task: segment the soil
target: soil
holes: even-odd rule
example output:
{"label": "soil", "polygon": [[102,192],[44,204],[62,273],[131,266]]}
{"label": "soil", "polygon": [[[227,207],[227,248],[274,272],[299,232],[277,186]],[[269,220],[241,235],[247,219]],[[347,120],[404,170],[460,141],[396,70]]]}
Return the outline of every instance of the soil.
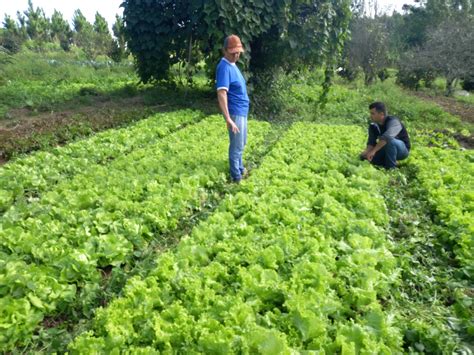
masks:
{"label": "soil", "polygon": [[437,104],[443,108],[446,111],[454,115],[461,117],[462,120],[466,122],[474,123],[474,105],[458,101],[456,99],[449,97],[437,95],[430,95],[426,93],[414,91],[409,92],[426,101]]}
{"label": "soil", "polygon": [[50,131],[55,127],[75,122],[74,116],[81,115],[89,118],[91,122],[98,120],[103,121],[103,115],[104,111],[123,111],[127,108],[138,108],[144,105],[140,96],[131,98],[94,103],[94,106],[84,106],[73,111],[47,112],[36,114],[28,109],[16,109],[9,112],[10,119],[0,120],[0,135],[9,133],[20,136],[34,132],[39,133],[46,133]]}
{"label": "soil", "polygon": [[[474,124],[474,105],[467,103],[461,102],[453,98],[449,97],[425,93],[417,91],[409,91],[413,94],[419,98],[425,101],[439,105],[444,111],[448,112],[453,115],[459,116],[462,121],[472,123]],[[458,141],[461,146],[467,149],[474,149],[474,137],[472,134],[469,136],[464,136],[457,133],[452,136]]]}
{"label": "soil", "polygon": [[10,158],[12,152],[26,152],[41,149],[41,137],[57,137],[51,140],[51,144],[58,145],[67,144],[71,136],[65,132],[71,130],[76,132],[80,130],[87,134],[115,127],[135,121],[153,112],[165,110],[165,105],[159,106],[147,106],[143,101],[142,97],[137,97],[118,99],[106,101],[99,101],[87,106],[83,106],[73,110],[65,111],[36,113],[26,109],[17,109],[9,112],[9,118],[0,120],[0,166],[6,163]]}

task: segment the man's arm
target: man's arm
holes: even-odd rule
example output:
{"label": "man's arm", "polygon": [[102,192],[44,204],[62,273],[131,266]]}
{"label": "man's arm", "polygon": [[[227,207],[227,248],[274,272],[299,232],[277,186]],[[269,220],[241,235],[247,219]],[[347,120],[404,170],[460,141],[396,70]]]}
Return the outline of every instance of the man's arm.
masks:
{"label": "man's arm", "polygon": [[366,157],[368,161],[372,161],[373,158],[378,151],[384,147],[387,143],[387,141],[382,139],[379,139],[379,140],[375,147],[372,148],[366,155]]}
{"label": "man's arm", "polygon": [[231,118],[228,109],[227,90],[223,89],[219,89],[217,92],[218,101],[220,110],[221,110],[225,118],[227,125],[228,128],[231,128],[233,133],[235,134],[240,132],[239,129],[232,119]]}
{"label": "man's arm", "polygon": [[367,159],[367,154],[375,147],[372,145],[368,144],[365,150],[360,154],[360,158],[363,159]]}
{"label": "man's arm", "polygon": [[387,126],[386,130],[383,135],[380,136],[380,140],[386,140],[384,141],[389,142],[393,139],[400,133],[402,129],[402,125],[400,121],[396,118],[392,118],[387,124]]}
{"label": "man's arm", "polygon": [[363,159],[367,159],[367,156],[370,151],[376,146],[377,142],[377,138],[380,133],[380,130],[378,126],[374,123],[373,123],[369,125],[368,132],[368,137],[366,149],[360,154],[360,158]]}
{"label": "man's arm", "polygon": [[366,156],[369,161],[371,161],[376,153],[392,140],[399,134],[402,129],[401,122],[397,119],[393,119],[387,124],[387,128],[383,135],[380,136],[378,142],[373,149],[368,152]]}

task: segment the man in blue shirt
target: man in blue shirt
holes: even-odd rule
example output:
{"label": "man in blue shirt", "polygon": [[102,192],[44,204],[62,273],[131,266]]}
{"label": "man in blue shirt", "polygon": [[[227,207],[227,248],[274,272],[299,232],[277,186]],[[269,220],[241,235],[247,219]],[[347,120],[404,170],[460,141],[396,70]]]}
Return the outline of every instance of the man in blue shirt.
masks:
{"label": "man in blue shirt", "polygon": [[226,121],[230,141],[229,148],[229,157],[230,173],[232,181],[238,183],[247,175],[247,171],[244,167],[242,158],[247,139],[247,118],[249,110],[249,99],[247,93],[246,82],[236,63],[244,50],[241,42],[238,36],[234,35],[229,35],[224,42],[224,56],[218,64],[216,72],[216,82],[217,94],[219,106]]}

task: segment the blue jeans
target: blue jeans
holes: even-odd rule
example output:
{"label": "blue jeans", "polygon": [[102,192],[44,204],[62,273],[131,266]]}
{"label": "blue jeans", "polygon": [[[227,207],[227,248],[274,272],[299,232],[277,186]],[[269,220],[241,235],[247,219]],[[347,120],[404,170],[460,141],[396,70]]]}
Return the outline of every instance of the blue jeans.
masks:
{"label": "blue jeans", "polygon": [[231,119],[232,119],[239,129],[240,133],[233,133],[231,128],[228,129],[230,142],[229,147],[229,157],[230,175],[233,181],[240,181],[244,172],[244,167],[242,158],[245,146],[247,142],[247,117],[243,116],[231,115]]}
{"label": "blue jeans", "polygon": [[397,160],[402,160],[408,157],[409,152],[405,145],[403,141],[394,138],[389,142],[381,149],[376,153],[372,160],[372,164],[385,167],[387,169],[395,168]]}

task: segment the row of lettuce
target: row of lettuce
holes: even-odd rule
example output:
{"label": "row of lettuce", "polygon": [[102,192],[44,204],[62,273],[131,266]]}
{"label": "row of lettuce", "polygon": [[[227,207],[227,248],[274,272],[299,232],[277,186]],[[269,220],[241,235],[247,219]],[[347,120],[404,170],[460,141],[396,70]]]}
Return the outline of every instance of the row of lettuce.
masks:
{"label": "row of lettuce", "polygon": [[457,271],[457,277],[449,282],[459,285],[455,294],[454,310],[462,325],[463,331],[470,338],[471,344],[474,336],[474,305],[472,301],[474,288],[474,156],[472,150],[452,149],[444,149],[437,147],[419,147],[413,153],[409,163],[416,168],[416,179],[426,193],[425,197],[429,202],[434,222],[440,227],[437,234],[438,241],[444,245],[447,252],[453,254],[457,262],[454,266]]}
{"label": "row of lettuce", "polygon": [[428,199],[436,217],[436,222],[446,227],[443,236],[448,245],[451,245],[467,278],[474,279],[474,166],[474,153],[470,150],[458,150],[437,148],[419,147],[414,152],[409,162],[417,168],[417,179],[428,194]]}
{"label": "row of lettuce", "polygon": [[384,311],[382,304],[399,278],[396,260],[390,251],[385,232],[389,220],[383,197],[379,193],[387,182],[387,175],[355,159],[364,141],[364,132],[353,127],[339,127],[299,123],[292,127],[237,194],[226,197],[212,216],[194,229],[189,237],[182,240],[176,248],[157,256],[157,264],[146,277],[133,277],[126,285],[123,296],[115,300],[106,308],[98,309],[92,329],[80,335],[69,347],[73,353],[103,353],[128,351],[134,353],[252,353],[273,354],[309,350],[331,353],[394,353],[403,351],[402,331],[394,323],[394,315]]}
{"label": "row of lettuce", "polygon": [[[102,282],[101,267],[121,267],[141,256],[153,241],[159,241],[165,234],[175,230],[183,219],[189,218],[204,205],[210,196],[225,185],[227,168],[227,141],[222,139],[225,129],[221,117],[213,116],[204,119],[197,113],[189,112],[169,116],[155,117],[140,123],[128,132],[124,130],[111,131],[50,153],[41,153],[6,166],[3,174],[19,173],[15,182],[3,181],[2,189],[8,191],[10,184],[20,183],[28,172],[42,183],[31,186],[32,180],[26,180],[0,219],[0,350],[5,351],[27,344],[46,318],[72,311],[90,315],[97,306]],[[269,123],[251,122],[249,153],[259,148],[270,129]],[[29,187],[36,189],[36,198],[22,198]],[[201,121],[170,134],[182,125],[201,120]],[[48,176],[48,172],[54,173],[54,177]]]}
{"label": "row of lettuce", "polygon": [[189,124],[197,122],[203,118],[203,114],[198,111],[184,110],[158,114],[129,127],[101,132],[91,138],[72,143],[62,147],[57,147],[49,151],[41,151],[31,155],[12,162],[0,169],[0,214],[14,204],[27,203],[37,198],[43,193],[50,190],[60,182],[86,170],[92,171],[97,164],[105,165],[121,156],[126,155],[136,149],[145,147],[155,143],[163,137]]}

